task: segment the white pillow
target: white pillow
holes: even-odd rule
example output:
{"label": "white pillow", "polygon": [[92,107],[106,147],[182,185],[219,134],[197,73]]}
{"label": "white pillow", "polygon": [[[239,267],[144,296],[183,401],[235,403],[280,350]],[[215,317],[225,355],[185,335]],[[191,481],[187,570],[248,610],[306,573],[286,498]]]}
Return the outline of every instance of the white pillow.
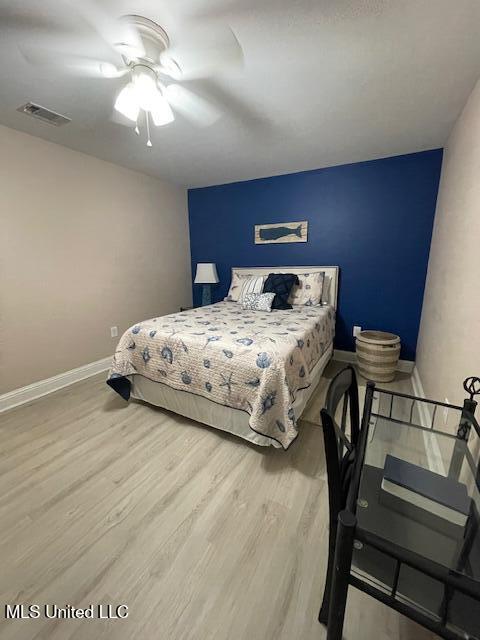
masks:
{"label": "white pillow", "polygon": [[293,286],[288,302],[293,305],[315,306],[320,304],[322,300],[322,295],[324,283],[325,273],[324,271],[317,271],[308,273],[298,274],[299,284]]}
{"label": "white pillow", "polygon": [[250,276],[243,280],[241,289],[238,301],[242,304],[246,295],[252,293],[258,294],[262,293],[265,280],[267,276]]}

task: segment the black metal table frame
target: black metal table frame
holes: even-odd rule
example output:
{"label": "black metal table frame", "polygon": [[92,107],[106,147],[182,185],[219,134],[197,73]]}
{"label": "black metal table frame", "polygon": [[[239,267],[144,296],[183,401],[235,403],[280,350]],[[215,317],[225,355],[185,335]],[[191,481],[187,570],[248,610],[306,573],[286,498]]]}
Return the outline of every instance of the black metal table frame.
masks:
{"label": "black metal table frame", "polygon": [[[360,438],[353,476],[349,489],[346,507],[338,516],[337,532],[334,556],[334,568],[331,583],[325,587],[327,594],[329,590],[328,607],[327,640],[341,640],[344,620],[348,588],[350,584],[411,619],[447,640],[465,640],[469,635],[447,627],[449,604],[455,590],[480,601],[480,584],[467,576],[447,568],[411,551],[398,546],[358,526],[356,515],[356,508],[368,438],[370,420],[372,415],[372,404],[375,391],[391,395],[390,416],[378,416],[392,418],[393,397],[401,397],[412,400],[412,414],[415,401],[425,402],[434,406],[430,428],[410,423],[413,427],[452,438],[459,442],[468,439],[470,425],[473,425],[480,438],[480,431],[473,416],[476,403],[465,399],[464,407],[455,407],[462,410],[462,418],[457,435],[449,434],[434,429],[435,412],[438,407],[453,407],[445,403],[428,400],[411,395],[393,392],[375,387],[375,383],[369,382],[367,386]],[[395,598],[402,564],[417,570],[444,584],[444,593],[442,617],[438,620]],[[390,595],[351,574],[352,559],[355,540],[368,545],[393,558],[397,562]],[[457,475],[460,471],[461,461],[465,455],[469,463],[476,468],[473,458],[467,448],[461,445],[461,454],[454,448],[449,475]],[[480,489],[480,478],[477,471],[476,482]]]}

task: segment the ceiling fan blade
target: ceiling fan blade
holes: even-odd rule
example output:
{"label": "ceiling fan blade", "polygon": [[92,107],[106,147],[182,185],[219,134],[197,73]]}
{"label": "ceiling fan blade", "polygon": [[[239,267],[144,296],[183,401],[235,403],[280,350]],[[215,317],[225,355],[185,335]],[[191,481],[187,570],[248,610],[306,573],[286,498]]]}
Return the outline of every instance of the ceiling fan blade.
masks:
{"label": "ceiling fan blade", "polygon": [[141,57],[145,53],[141,38],[133,24],[125,17],[119,17],[111,15],[107,12],[94,0],[63,0],[61,1],[70,6],[73,11],[82,16],[85,21],[115,50],[130,57]]}
{"label": "ceiling fan blade", "polygon": [[259,11],[263,12],[267,10],[278,11],[278,0],[263,0],[259,3],[258,0],[210,0],[203,8],[200,2],[200,6],[194,5],[192,10],[189,15],[193,18],[198,19],[224,19],[232,16],[249,14],[253,12],[257,13]]}
{"label": "ceiling fan blade", "polygon": [[278,19],[279,15],[289,19],[298,15],[300,11],[321,17],[322,21],[334,22],[352,19],[367,15],[378,16],[391,4],[389,0],[342,0],[329,0],[325,1],[313,0],[292,0],[284,6],[280,7],[278,0],[221,0],[210,0],[207,2],[191,3],[191,9],[187,12],[188,18],[198,20],[222,20],[252,15],[259,16],[272,16]]}
{"label": "ceiling fan blade", "polygon": [[163,93],[167,100],[174,109],[191,122],[199,126],[211,126],[223,115],[221,110],[208,100],[178,84],[170,84],[164,88]]}
{"label": "ceiling fan blade", "polygon": [[26,61],[34,66],[51,68],[59,72],[63,72],[82,76],[104,78],[118,78],[128,73],[128,68],[119,68],[110,62],[68,53],[57,51],[52,49],[35,47],[26,45],[19,45],[19,49]]}
{"label": "ceiling fan blade", "polygon": [[75,31],[75,17],[78,17],[78,12],[72,15],[71,8],[60,3],[53,4],[53,0],[31,0],[23,2],[13,2],[10,0],[0,0],[0,28],[2,32],[14,31],[19,34],[37,35],[42,32],[52,35],[59,31],[63,31],[71,33]]}
{"label": "ceiling fan blade", "polygon": [[248,131],[253,135],[270,135],[271,130],[271,122],[265,112],[250,104],[240,91],[236,91],[231,82],[226,84],[224,79],[219,79],[209,78],[198,81],[198,85],[201,89],[202,95],[207,95],[224,113],[227,118],[236,120],[246,126]]}
{"label": "ceiling fan blade", "polygon": [[203,33],[197,30],[191,37],[184,35],[185,44],[174,45],[160,55],[161,72],[177,80],[187,80],[208,77],[224,69],[243,66],[243,50],[234,32],[229,28],[225,28],[212,35],[211,28]]}
{"label": "ceiling fan blade", "polygon": [[41,32],[51,34],[53,25],[51,21],[41,16],[34,16],[20,13],[16,13],[10,9],[0,6],[0,25],[2,32],[14,31],[17,34],[37,34]]}
{"label": "ceiling fan blade", "polygon": [[82,26],[79,22],[79,18],[94,32],[98,34],[110,48],[117,52],[131,57],[144,55],[144,48],[141,38],[133,24],[125,17],[121,17],[108,13],[96,0],[31,0],[24,5],[19,2],[13,9],[11,0],[0,0],[0,29],[7,31],[16,32],[34,40],[42,31],[54,37],[62,34],[66,38],[82,31]]}

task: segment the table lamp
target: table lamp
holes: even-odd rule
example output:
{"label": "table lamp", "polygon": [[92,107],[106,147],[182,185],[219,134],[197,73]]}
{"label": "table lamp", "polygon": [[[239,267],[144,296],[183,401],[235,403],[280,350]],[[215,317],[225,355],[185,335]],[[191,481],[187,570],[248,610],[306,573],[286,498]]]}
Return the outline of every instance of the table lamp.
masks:
{"label": "table lamp", "polygon": [[211,285],[219,283],[219,280],[215,263],[198,263],[194,283],[203,285],[202,294],[202,306],[211,304],[212,299],[211,292]]}

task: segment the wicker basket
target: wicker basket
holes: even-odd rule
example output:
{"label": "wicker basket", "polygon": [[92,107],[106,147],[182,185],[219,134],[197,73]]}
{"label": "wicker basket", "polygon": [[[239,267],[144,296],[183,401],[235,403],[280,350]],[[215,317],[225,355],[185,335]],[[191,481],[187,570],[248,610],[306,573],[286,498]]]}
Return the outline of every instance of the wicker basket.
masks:
{"label": "wicker basket", "polygon": [[359,372],[362,376],[370,380],[380,382],[389,382],[394,380],[397,365],[400,353],[400,339],[397,335],[390,333],[378,331],[362,331],[357,335],[356,342],[356,349]]}

